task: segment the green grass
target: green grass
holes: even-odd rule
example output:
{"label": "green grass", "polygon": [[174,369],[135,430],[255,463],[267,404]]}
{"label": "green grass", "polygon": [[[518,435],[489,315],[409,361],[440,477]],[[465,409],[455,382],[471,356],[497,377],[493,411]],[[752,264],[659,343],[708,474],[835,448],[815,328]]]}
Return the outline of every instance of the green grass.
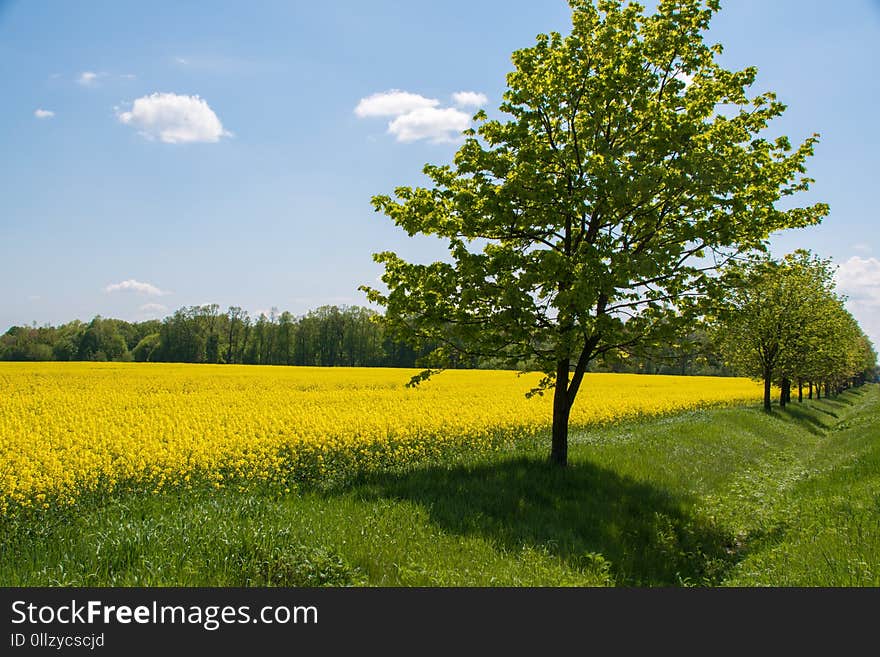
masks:
{"label": "green grass", "polygon": [[873,384],[829,400],[813,400],[767,415],[757,408],[711,409],[571,433],[570,467],[563,471],[546,464],[546,440],[499,454],[468,457],[400,472],[373,474],[330,490],[281,494],[273,489],[248,493],[208,488],[155,494],[133,491],[85,499],[71,508],[21,513],[0,520],[0,584],[8,586],[62,585],[91,586],[681,586],[880,586],[880,387]]}

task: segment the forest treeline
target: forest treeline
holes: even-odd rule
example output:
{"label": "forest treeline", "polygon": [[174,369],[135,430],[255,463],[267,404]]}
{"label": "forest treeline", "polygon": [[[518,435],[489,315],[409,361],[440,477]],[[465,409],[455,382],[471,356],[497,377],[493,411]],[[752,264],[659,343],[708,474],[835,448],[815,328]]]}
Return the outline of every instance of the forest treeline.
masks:
{"label": "forest treeline", "polygon": [[[789,402],[793,384],[802,399],[804,385],[810,398],[814,387],[823,387],[825,395],[865,381],[878,379],[877,356],[872,344],[844,305],[844,299],[835,291],[833,264],[801,249],[777,261],[764,256],[726,268],[724,291],[711,304],[712,310],[681,329],[670,323],[661,338],[640,345],[638,350],[621,348],[610,350],[591,363],[588,370],[633,373],[724,376],[743,375],[764,381],[764,406],[769,409],[771,383],[781,389],[780,404]],[[222,312],[218,304],[184,307],[163,319],[133,322],[97,316],[88,322],[76,320],[57,326],[14,326],[0,337],[0,361],[121,361],[347,367],[424,367],[440,344],[423,339],[410,341],[394,337],[382,314],[366,307],[325,305],[300,316],[274,309],[255,317],[236,305]],[[538,364],[459,351],[446,367],[538,370]]]}
{"label": "forest treeline", "polygon": [[289,312],[272,311],[254,318],[240,307],[231,307],[224,313],[217,304],[183,307],[164,319],[133,322],[97,316],[87,323],[77,320],[58,326],[11,327],[0,339],[0,359],[22,361],[117,361],[332,366],[385,366],[412,367],[419,354],[408,346],[386,339],[374,311],[359,307],[324,306],[298,317]]}
{"label": "forest treeline", "polygon": [[[316,366],[417,367],[419,359],[431,350],[431,344],[417,350],[386,335],[379,314],[370,309],[356,306],[323,306],[300,316],[274,310],[254,317],[240,307],[230,307],[224,312],[215,304],[181,308],[166,318],[135,322],[97,316],[87,322],[76,320],[57,326],[14,326],[0,337],[0,361],[116,361],[214,363]],[[621,354],[594,364],[591,370],[658,374],[707,375],[734,375],[710,346],[705,333],[697,331],[688,339],[687,346],[671,344],[649,355]],[[465,368],[505,368],[510,364],[487,358],[473,357],[459,360],[454,366]],[[520,363],[521,369],[529,369],[529,363]]]}

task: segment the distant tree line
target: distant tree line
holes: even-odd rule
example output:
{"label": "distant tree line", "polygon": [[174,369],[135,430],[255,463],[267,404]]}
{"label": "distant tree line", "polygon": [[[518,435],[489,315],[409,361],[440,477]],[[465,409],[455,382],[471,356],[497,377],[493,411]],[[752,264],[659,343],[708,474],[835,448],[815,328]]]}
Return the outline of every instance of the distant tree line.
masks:
{"label": "distant tree line", "polygon": [[97,316],[89,322],[75,320],[57,327],[13,326],[0,339],[0,359],[20,361],[125,361],[327,366],[378,366],[413,367],[421,354],[406,345],[387,338],[374,310],[358,307],[323,306],[300,317],[274,309],[255,318],[240,307],[230,307],[225,313],[215,304],[181,308],[163,320],[129,322]]}
{"label": "distant tree line", "polygon": [[[834,291],[830,263],[801,250],[779,261],[765,259],[729,268],[725,294],[713,317],[682,332],[670,326],[663,339],[609,351],[590,365],[589,372],[722,376],[751,376],[765,381],[765,403],[769,408],[769,391],[772,383],[781,389],[780,403],[789,402],[793,384],[800,397],[834,393],[850,385],[878,378],[877,358],[872,345]],[[392,338],[379,313],[365,307],[325,305],[298,317],[275,309],[254,317],[237,305],[222,312],[217,304],[183,307],[164,319],[133,322],[97,316],[88,322],[76,320],[57,326],[14,326],[0,337],[0,361],[118,361],[374,367],[421,367],[436,344],[421,342],[418,347]],[[537,363],[463,354],[448,367],[537,370]]]}
{"label": "distant tree line", "polygon": [[[430,343],[417,349],[406,343],[391,339],[384,330],[381,315],[368,308],[323,306],[301,316],[275,310],[253,317],[240,307],[233,306],[222,312],[217,304],[181,308],[163,320],[132,322],[98,316],[87,322],[76,320],[57,326],[14,326],[0,337],[0,361],[116,361],[214,363],[315,366],[418,367],[422,357],[432,349]],[[689,334],[686,340],[671,342],[638,353],[618,351],[595,363],[590,370],[625,373],[697,375],[735,375],[712,346],[706,331],[698,329]],[[510,362],[490,358],[462,357],[451,366],[462,368],[511,368]],[[534,363],[522,362],[517,364],[521,370],[535,369]]]}

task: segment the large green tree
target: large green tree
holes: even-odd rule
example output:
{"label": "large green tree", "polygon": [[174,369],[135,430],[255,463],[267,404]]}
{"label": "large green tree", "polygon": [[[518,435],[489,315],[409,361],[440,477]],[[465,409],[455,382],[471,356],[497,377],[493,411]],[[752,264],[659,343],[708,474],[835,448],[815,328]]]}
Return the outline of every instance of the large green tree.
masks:
{"label": "large green tree", "polygon": [[635,2],[571,0],[572,28],[570,35],[538,34],[536,45],[514,52],[501,111],[506,117],[492,120],[481,110],[451,165],[423,168],[433,185],[423,188],[402,187],[373,199],[373,205],[410,234],[436,235],[448,242],[449,258],[429,264],[414,264],[391,252],[377,253],[387,291],[363,286],[370,300],[385,307],[388,330],[401,339],[440,345],[426,362],[429,367],[443,367],[462,355],[501,358],[512,364],[529,363],[545,372],[542,388],[553,388],[552,462],[566,464],[569,414],[592,359],[655,337],[657,326],[670,327],[679,301],[708,291],[714,269],[735,254],[763,249],[771,232],[817,223],[828,211],[824,204],[782,210],[779,200],[809,187],[804,167],[817,139],[815,134],[795,149],[786,137],[766,138],[763,130],[785,110],[773,93],[748,94],[757,70],[726,71],[716,60],[722,46],[705,44],[703,36],[719,6],[717,0],[662,0],[652,15]]}

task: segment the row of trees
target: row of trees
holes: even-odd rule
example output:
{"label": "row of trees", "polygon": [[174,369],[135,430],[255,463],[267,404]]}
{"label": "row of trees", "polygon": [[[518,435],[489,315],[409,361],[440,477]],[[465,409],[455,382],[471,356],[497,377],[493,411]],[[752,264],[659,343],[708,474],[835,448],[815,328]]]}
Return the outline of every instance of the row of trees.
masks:
{"label": "row of trees", "polygon": [[815,390],[821,396],[823,386],[826,395],[873,376],[878,359],[870,341],[844,306],[844,300],[836,293],[831,263],[801,249],[779,260],[760,258],[728,267],[724,298],[718,306],[713,321],[717,343],[728,361],[741,373],[763,380],[765,410],[771,409],[771,386],[775,383],[780,387],[780,403],[783,407],[790,401],[792,384],[797,385],[799,402],[802,398],[805,384],[810,398]]}
{"label": "row of trees", "polygon": [[[415,367],[432,346],[428,345],[417,350],[406,343],[393,340],[386,335],[379,315],[368,308],[323,306],[302,316],[273,310],[253,318],[241,307],[231,307],[223,314],[216,304],[181,308],[163,320],[133,322],[97,316],[87,323],[77,320],[58,326],[14,326],[0,337],[0,360],[29,361],[130,361],[331,366],[368,366]],[[666,342],[648,350],[614,351],[592,365],[591,370],[624,373],[728,376],[736,374],[712,343],[710,334],[705,328],[696,327],[681,340]],[[502,359],[462,356],[451,366],[475,368],[510,368],[511,364]],[[535,363],[524,361],[515,365],[519,369],[535,369]]]}
{"label": "row of trees", "polygon": [[29,361],[57,360],[62,361],[127,361],[133,359],[132,350],[146,336],[159,330],[161,322],[157,320],[138,323],[130,323],[122,320],[97,317],[88,322],[74,320],[56,327],[50,326],[12,326],[0,339],[0,360]]}
{"label": "row of trees", "polygon": [[216,304],[181,308],[165,319],[130,323],[122,320],[97,317],[87,323],[76,320],[57,327],[13,327],[0,338],[0,360],[131,361],[332,366],[379,366],[412,367],[420,354],[405,344],[386,338],[381,324],[375,321],[376,313],[366,308],[324,306],[299,317],[275,310],[253,318],[241,307],[231,307],[223,314]]}
{"label": "row of trees", "polygon": [[[781,406],[790,401],[792,385],[797,387],[799,397],[827,394],[876,377],[877,357],[870,340],[844,306],[844,299],[835,291],[832,263],[801,249],[779,260],[762,257],[727,266],[707,321],[695,324],[676,336],[672,325],[664,340],[651,343],[642,340],[637,347],[610,350],[589,368],[594,371],[690,375],[747,375],[764,381],[764,405],[769,410],[771,387],[779,386]],[[416,366],[432,345],[423,345],[420,351],[386,336],[379,314],[363,307],[323,306],[300,317],[274,309],[255,318],[238,306],[221,313],[217,304],[181,308],[162,321],[129,322],[99,316],[87,323],[76,320],[57,327],[13,327],[0,338],[0,360],[133,361],[332,366]],[[470,358],[461,357],[454,365],[465,367],[511,367],[503,358]],[[517,362],[518,369],[535,369],[535,362]]]}
{"label": "row of trees", "polygon": [[323,306],[300,317],[275,309],[254,319],[241,307],[230,307],[226,313],[221,313],[217,304],[180,309],[163,322],[158,332],[152,335],[143,355],[135,353],[137,359],[157,361],[331,366],[412,366],[418,354],[406,346],[386,339],[380,324],[375,321],[376,313],[366,308]]}

